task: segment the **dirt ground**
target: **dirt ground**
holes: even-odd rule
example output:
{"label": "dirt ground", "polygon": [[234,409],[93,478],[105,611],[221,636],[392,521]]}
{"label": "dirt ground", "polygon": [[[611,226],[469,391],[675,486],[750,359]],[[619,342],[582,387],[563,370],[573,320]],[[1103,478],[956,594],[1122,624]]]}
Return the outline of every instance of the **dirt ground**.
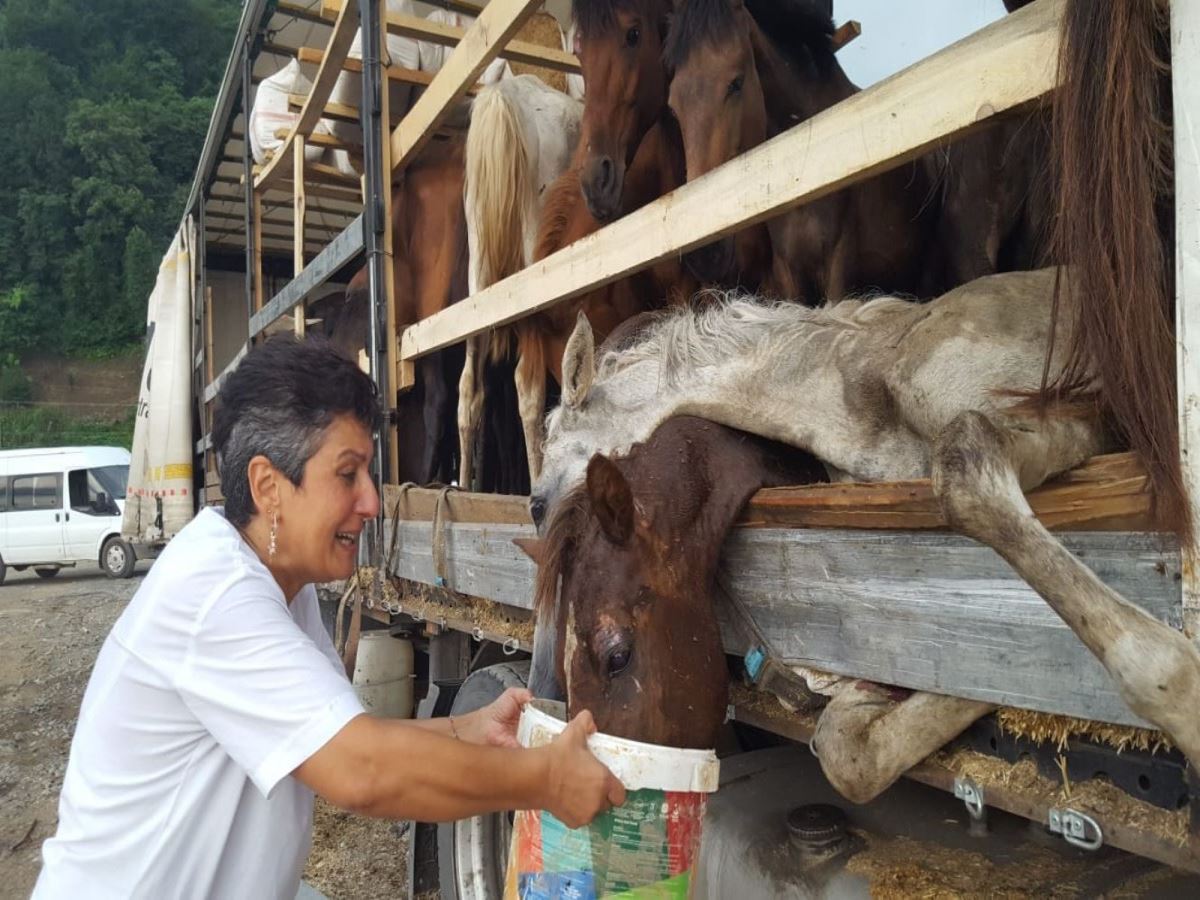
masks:
{"label": "dirt ground", "polygon": [[[39,871],[41,843],[55,831],[57,800],[68,757],[70,742],[83,692],[97,653],[109,629],[137,588],[149,564],[139,562],[136,576],[126,581],[109,580],[96,568],[64,569],[52,580],[39,579],[32,571],[10,573],[0,589],[0,898],[28,898]],[[332,900],[404,897],[407,889],[405,845],[395,824],[350,816],[318,801],[313,847],[305,874],[306,882]]]}

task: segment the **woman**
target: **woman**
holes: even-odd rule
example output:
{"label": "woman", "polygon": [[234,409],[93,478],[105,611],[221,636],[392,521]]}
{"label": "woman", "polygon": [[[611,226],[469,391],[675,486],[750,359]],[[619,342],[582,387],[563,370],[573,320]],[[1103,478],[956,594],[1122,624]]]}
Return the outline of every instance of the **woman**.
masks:
{"label": "woman", "polygon": [[544,808],[573,826],[624,800],[623,786],[585,749],[592,718],[581,713],[553,745],[533,751],[516,747],[514,726],[529,692],[510,690],[490,706],[467,716],[418,722],[372,718],[364,713],[320,620],[313,583],[348,577],[353,571],[364,523],[378,514],[379,499],[368,470],[379,413],[373,384],[356,366],[322,343],[274,338],[250,352],[222,386],[213,432],[226,507],[205,509],[169,543],[101,648],[83,701],[61,795],[57,835],[46,842],[35,898],[295,897],[310,844],[314,793],[344,809],[389,819],[451,820],[503,809]]}

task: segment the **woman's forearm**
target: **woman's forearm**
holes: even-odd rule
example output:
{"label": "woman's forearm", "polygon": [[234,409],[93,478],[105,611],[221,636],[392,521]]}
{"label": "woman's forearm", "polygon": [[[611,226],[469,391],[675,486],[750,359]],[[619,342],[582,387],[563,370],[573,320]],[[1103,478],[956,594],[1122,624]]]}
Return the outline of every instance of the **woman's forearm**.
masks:
{"label": "woman's forearm", "polygon": [[373,720],[372,743],[374,750],[368,763],[367,802],[355,811],[375,817],[427,821],[449,821],[504,809],[543,808],[546,804],[550,769],[545,751],[504,749],[482,746],[450,738],[448,722],[444,733],[438,728],[400,720]]}

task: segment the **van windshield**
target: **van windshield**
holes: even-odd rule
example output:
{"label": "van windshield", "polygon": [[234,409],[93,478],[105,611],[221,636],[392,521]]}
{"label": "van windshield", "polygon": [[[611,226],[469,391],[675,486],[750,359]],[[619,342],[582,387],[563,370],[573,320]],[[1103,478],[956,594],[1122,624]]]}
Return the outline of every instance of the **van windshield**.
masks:
{"label": "van windshield", "polygon": [[[113,465],[71,471],[68,475],[69,492],[71,508],[77,511],[97,515],[113,515],[118,511],[115,501],[124,499],[127,485],[129,469],[129,465]],[[104,503],[100,502],[101,493],[107,498]]]}
{"label": "van windshield", "polygon": [[96,467],[89,470],[89,480],[95,480],[99,490],[105,491],[111,499],[124,499],[126,494],[129,472],[129,465],[111,465],[113,466]]}

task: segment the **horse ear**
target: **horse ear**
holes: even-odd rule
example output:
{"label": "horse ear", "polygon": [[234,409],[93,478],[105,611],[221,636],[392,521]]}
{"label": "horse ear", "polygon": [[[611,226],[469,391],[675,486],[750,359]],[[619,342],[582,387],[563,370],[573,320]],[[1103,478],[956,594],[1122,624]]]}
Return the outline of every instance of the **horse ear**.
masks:
{"label": "horse ear", "polygon": [[595,374],[595,348],[594,335],[586,316],[580,312],[574,329],[565,348],[562,363],[562,401],[565,406],[578,408],[584,401],[592,385]]}
{"label": "horse ear", "polygon": [[545,552],[545,543],[544,539],[535,537],[531,538],[519,537],[513,539],[512,543],[524,552],[534,563],[540,567],[543,563]]}
{"label": "horse ear", "polygon": [[614,462],[601,454],[594,454],[587,467],[586,488],[594,512],[606,537],[616,546],[625,546],[633,535],[635,522],[635,504],[629,484]]}

